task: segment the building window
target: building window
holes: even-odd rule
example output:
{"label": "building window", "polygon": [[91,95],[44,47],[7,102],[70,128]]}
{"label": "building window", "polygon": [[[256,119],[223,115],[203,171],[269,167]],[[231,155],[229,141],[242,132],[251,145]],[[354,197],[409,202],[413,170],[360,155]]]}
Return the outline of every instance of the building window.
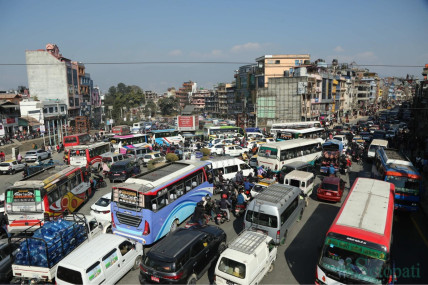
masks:
{"label": "building window", "polygon": [[280,60],[275,60],[275,64],[280,64]]}
{"label": "building window", "polygon": [[57,113],[58,112],[58,108],[56,106],[55,108],[55,112]]}
{"label": "building window", "polygon": [[49,112],[47,113],[53,113],[53,107],[49,107]]}
{"label": "building window", "polygon": [[48,113],[47,112],[47,108],[44,108],[43,111],[44,114]]}
{"label": "building window", "polygon": [[79,106],[79,99],[77,98],[75,98],[75,106]]}
{"label": "building window", "polygon": [[299,64],[299,60],[295,60],[295,66],[298,66]]}
{"label": "building window", "polygon": [[65,107],[63,106],[61,106],[61,112],[64,112],[65,111]]}

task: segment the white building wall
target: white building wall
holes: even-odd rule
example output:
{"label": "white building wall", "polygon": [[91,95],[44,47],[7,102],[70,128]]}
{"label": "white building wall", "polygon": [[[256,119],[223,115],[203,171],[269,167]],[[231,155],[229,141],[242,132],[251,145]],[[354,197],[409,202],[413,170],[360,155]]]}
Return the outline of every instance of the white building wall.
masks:
{"label": "white building wall", "polygon": [[66,67],[66,63],[61,62],[48,52],[44,51],[26,51],[27,74],[30,93],[32,96],[36,96],[40,100],[58,99],[64,101],[69,109],[68,89]]}

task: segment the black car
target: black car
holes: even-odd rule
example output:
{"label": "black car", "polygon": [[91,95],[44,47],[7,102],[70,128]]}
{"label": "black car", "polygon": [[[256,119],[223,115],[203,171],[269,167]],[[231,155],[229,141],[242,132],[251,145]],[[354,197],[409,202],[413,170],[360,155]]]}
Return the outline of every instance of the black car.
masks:
{"label": "black car", "polygon": [[278,182],[282,184],[284,183],[284,179],[285,175],[293,171],[294,170],[298,170],[308,172],[315,173],[315,166],[307,162],[297,161],[284,165],[278,175]]}
{"label": "black car", "polygon": [[183,228],[179,228],[165,237],[165,238],[153,246],[142,259],[140,266],[140,271],[139,280],[141,284],[155,284],[162,283],[185,284],[195,284],[212,265],[215,264],[219,256],[226,249],[226,233],[220,228],[216,226],[206,226],[202,227],[192,228],[187,229]]}
{"label": "black car", "polygon": [[111,183],[115,181],[124,181],[128,178],[136,174],[140,173],[140,166],[135,162],[130,159],[126,159],[126,160],[117,161],[111,165],[108,175],[110,182]]}
{"label": "black car", "polygon": [[12,279],[13,275],[12,269],[12,265],[15,259],[15,257],[18,251],[19,245],[14,243],[8,243],[6,239],[0,241],[0,280],[1,284],[5,284],[7,283]]}

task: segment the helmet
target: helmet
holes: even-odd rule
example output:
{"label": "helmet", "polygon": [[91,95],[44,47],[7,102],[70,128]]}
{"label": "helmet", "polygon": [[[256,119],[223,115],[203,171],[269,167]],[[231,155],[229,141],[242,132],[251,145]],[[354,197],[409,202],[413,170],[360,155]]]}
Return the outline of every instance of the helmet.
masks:
{"label": "helmet", "polygon": [[227,194],[222,194],[222,198],[225,199],[227,199]]}
{"label": "helmet", "polygon": [[211,199],[211,198],[208,193],[205,197],[206,202],[207,201],[210,201]]}

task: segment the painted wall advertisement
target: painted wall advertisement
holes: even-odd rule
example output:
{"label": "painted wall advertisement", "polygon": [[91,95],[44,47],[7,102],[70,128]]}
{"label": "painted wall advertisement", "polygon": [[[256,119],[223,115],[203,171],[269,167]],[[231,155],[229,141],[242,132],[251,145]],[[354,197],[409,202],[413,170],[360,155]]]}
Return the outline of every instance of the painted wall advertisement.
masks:
{"label": "painted wall advertisement", "polygon": [[198,129],[199,125],[199,120],[198,116],[177,116],[177,120],[178,128],[179,131],[195,131]]}

